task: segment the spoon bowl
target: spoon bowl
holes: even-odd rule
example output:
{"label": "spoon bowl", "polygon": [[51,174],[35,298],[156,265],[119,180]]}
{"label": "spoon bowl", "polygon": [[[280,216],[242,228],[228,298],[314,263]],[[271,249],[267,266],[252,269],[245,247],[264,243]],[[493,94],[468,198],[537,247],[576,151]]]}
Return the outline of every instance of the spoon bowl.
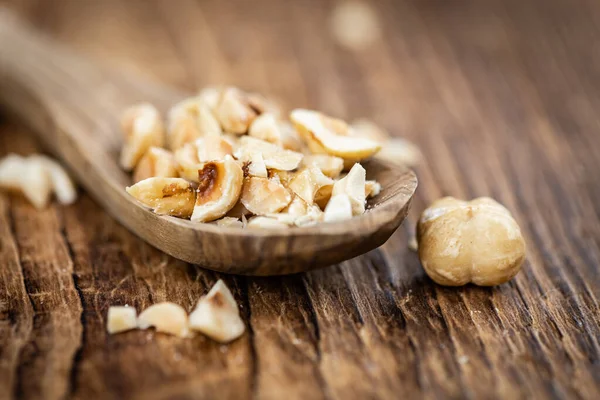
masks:
{"label": "spoon bowl", "polygon": [[155,247],[174,257],[220,272],[250,275],[277,275],[301,272],[341,262],[376,248],[385,242],[404,220],[417,185],[416,175],[407,168],[376,159],[363,163],[367,171],[367,179],[375,179],[382,184],[381,193],[369,201],[366,213],[347,221],[280,230],[229,228],[206,224],[155,214],[127,194],[124,189],[132,182],[129,176],[118,167],[118,158],[122,143],[118,120],[122,111],[134,102],[146,101],[154,104],[164,112],[171,105],[183,98],[185,94],[132,74],[114,70],[87,61],[19,22],[10,12],[0,9],[0,102],[34,131],[48,150],[62,161],[81,185],[115,218],[131,231]]}

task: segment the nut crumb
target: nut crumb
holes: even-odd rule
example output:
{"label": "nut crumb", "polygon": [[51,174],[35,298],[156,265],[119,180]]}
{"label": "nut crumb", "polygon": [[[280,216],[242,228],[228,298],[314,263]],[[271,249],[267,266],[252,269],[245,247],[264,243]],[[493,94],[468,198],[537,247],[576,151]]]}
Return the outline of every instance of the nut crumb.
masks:
{"label": "nut crumb", "polygon": [[179,305],[169,302],[162,302],[152,305],[146,309],[139,315],[137,325],[139,329],[146,329],[151,327],[155,328],[157,332],[162,332],[181,337],[191,337],[188,325],[188,316],[185,310]]}
{"label": "nut crumb", "polygon": [[126,306],[111,306],[108,311],[107,318],[107,330],[109,334],[114,334],[138,328],[137,327],[137,314],[135,308]]}
{"label": "nut crumb", "polygon": [[0,189],[20,192],[26,197],[28,201],[38,209],[44,209],[48,204],[52,193],[54,193],[59,203],[65,205],[71,204],[77,199],[77,193],[73,182],[61,165],[47,156],[34,154],[28,157],[24,157],[13,154],[9,154],[0,161]]}
{"label": "nut crumb", "polygon": [[198,331],[215,340],[222,343],[230,342],[241,336],[245,330],[245,326],[239,314],[239,310],[236,302],[231,292],[222,280],[219,280],[212,288],[207,295],[200,299],[194,311],[190,314],[189,321],[189,327],[193,330]]}

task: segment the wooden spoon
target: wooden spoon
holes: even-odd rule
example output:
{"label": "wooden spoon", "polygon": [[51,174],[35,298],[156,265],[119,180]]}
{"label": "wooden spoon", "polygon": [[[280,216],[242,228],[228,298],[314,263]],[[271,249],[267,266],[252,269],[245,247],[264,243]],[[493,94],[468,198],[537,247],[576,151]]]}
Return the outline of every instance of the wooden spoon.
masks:
{"label": "wooden spoon", "polygon": [[363,215],[344,222],[281,230],[225,228],[154,214],[127,194],[124,189],[130,182],[130,177],[119,168],[117,160],[122,143],[117,119],[124,108],[138,101],[149,101],[164,111],[185,95],[143,79],[96,65],[76,56],[56,43],[20,23],[10,12],[0,9],[0,102],[32,128],[49,150],[66,164],[83,187],[113,216],[130,230],[157,248],[177,258],[221,272],[252,275],[276,275],[294,273],[341,262],[376,248],[385,242],[405,218],[417,184],[414,172],[376,159],[365,163],[369,179],[377,179],[384,190],[368,204],[368,211]]}

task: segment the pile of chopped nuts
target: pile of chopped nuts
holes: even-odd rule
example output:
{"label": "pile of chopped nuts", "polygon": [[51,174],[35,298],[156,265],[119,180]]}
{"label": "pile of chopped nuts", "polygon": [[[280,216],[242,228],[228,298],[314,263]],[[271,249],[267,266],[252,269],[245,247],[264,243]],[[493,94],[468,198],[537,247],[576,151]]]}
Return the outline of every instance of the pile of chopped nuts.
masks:
{"label": "pile of chopped nuts", "polygon": [[23,194],[29,202],[38,209],[44,209],[48,204],[53,193],[60,204],[68,205],[74,202],[77,196],[77,192],[71,179],[62,166],[52,159],[46,156],[36,154],[25,157],[14,154],[9,154],[0,161],[0,189],[19,192]]}
{"label": "pile of chopped nuts", "polygon": [[201,298],[196,307],[189,316],[181,306],[170,302],[157,303],[149,307],[137,316],[135,308],[124,306],[111,306],[108,311],[107,322],[107,329],[110,334],[118,333],[135,329],[147,329],[154,326],[155,331],[186,338],[193,337],[194,332],[199,332],[218,342],[225,343],[233,341],[242,335],[245,330],[245,326],[240,316],[237,304],[232,294],[223,281],[219,279],[207,295]]}
{"label": "pile of chopped nuts", "polygon": [[[370,122],[360,121],[352,125],[315,111],[296,109],[289,114],[291,123],[280,118],[281,112],[274,102],[258,94],[245,92],[236,88],[205,88],[197,96],[183,100],[171,108],[165,125],[157,108],[147,103],[135,105],[126,110],[122,119],[124,142],[120,163],[125,170],[133,172],[134,184],[126,189],[128,193],[158,214],[174,216],[201,223],[211,223],[224,227],[270,228],[274,229],[346,220],[365,212],[366,199],[377,196],[381,189],[379,182],[366,180],[366,172],[360,162],[373,156],[383,147],[398,148],[388,134]],[[420,157],[418,150],[405,143],[390,157],[415,163]]]}

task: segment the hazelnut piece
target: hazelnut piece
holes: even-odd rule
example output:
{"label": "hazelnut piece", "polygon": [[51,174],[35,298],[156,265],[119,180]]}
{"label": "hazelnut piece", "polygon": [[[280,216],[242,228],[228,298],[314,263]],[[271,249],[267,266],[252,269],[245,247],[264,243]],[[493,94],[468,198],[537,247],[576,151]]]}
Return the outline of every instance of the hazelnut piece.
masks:
{"label": "hazelnut piece", "polygon": [[141,159],[135,168],[133,175],[133,179],[134,183],[138,182],[151,177],[177,177],[178,175],[174,158],[172,153],[164,149],[157,147],[151,147]]}
{"label": "hazelnut piece", "polygon": [[239,314],[239,310],[236,302],[231,292],[222,280],[219,280],[211,289],[207,295],[200,299],[194,311],[190,314],[189,321],[190,328],[200,332],[214,340],[223,343],[231,342],[241,336],[245,330],[245,326]]}
{"label": "hazelnut piece", "polygon": [[204,163],[198,171],[199,181],[197,192],[196,201],[191,219],[192,221],[203,222],[213,221],[222,217],[235,206],[239,198],[243,182],[243,172],[238,163],[229,156],[226,156],[224,160]]}
{"label": "hazelnut piece", "polygon": [[380,150],[381,146],[378,142],[368,139],[352,136],[348,125],[343,121],[329,117],[315,111],[301,109],[297,109],[292,111],[290,118],[297,128],[313,152],[320,153],[324,151],[329,154],[347,159],[359,160],[372,156]]}
{"label": "hazelnut piece", "polygon": [[356,163],[351,169],[346,176],[335,183],[333,187],[332,196],[335,196],[342,193],[347,194],[352,204],[353,215],[358,215],[363,214],[365,210],[366,192],[365,188],[366,178],[366,171],[360,164]]}
{"label": "hazelnut piece", "polygon": [[418,250],[422,265],[429,277],[439,284],[449,286],[460,286],[471,282],[480,286],[490,286],[502,284],[513,278],[518,273],[525,257],[525,243],[519,227],[507,209],[492,199],[484,197],[469,201],[463,201],[450,197],[445,197],[435,202],[421,214],[417,228]]}
{"label": "hazelnut piece", "polygon": [[289,190],[279,183],[272,179],[255,177],[250,177],[245,180],[240,200],[243,205],[252,213],[258,215],[264,215],[278,212],[290,204],[292,196]]}
{"label": "hazelnut piece", "polygon": [[315,201],[315,196],[319,190],[324,187],[333,185],[333,180],[324,175],[318,167],[312,165],[309,167],[304,169],[296,174],[296,176],[289,182],[289,188],[306,202],[307,204],[312,205]]}
{"label": "hazelnut piece", "polygon": [[188,316],[185,310],[179,305],[169,302],[162,302],[153,305],[144,310],[138,317],[138,328],[142,329],[146,329],[150,327],[155,327],[156,331],[170,334],[181,337],[191,337],[188,325]]}
{"label": "hazelnut piece", "polygon": [[154,106],[148,103],[142,103],[133,106],[125,110],[121,119],[121,125],[124,136],[124,144],[121,151],[120,162],[122,168],[128,171],[132,170],[148,149],[152,146],[162,147],[164,143],[164,126],[159,112]]}
{"label": "hazelnut piece", "polygon": [[168,142],[170,149],[176,150],[185,144],[193,142],[199,138],[205,136],[215,136],[221,134],[221,129],[219,124],[212,114],[210,107],[199,98],[189,98],[175,105],[170,111],[168,117]]}
{"label": "hazelnut piece", "polygon": [[123,306],[111,306],[108,311],[107,318],[107,330],[109,334],[114,334],[138,328],[137,327],[137,314],[135,308],[131,307]]}
{"label": "hazelnut piece", "polygon": [[169,215],[184,218],[188,218],[192,215],[196,195],[194,189],[190,183],[184,179],[178,178],[150,177],[126,188],[127,192],[143,204],[153,209],[154,213]]}
{"label": "hazelnut piece", "polygon": [[342,193],[334,196],[330,199],[324,211],[324,222],[336,222],[351,219],[353,215],[352,208],[352,204],[348,194]]}
{"label": "hazelnut piece", "polygon": [[315,165],[317,167],[321,170],[323,174],[331,178],[337,178],[343,170],[344,164],[344,160],[338,157],[325,154],[316,154],[312,155],[305,155],[301,163],[305,166]]}

